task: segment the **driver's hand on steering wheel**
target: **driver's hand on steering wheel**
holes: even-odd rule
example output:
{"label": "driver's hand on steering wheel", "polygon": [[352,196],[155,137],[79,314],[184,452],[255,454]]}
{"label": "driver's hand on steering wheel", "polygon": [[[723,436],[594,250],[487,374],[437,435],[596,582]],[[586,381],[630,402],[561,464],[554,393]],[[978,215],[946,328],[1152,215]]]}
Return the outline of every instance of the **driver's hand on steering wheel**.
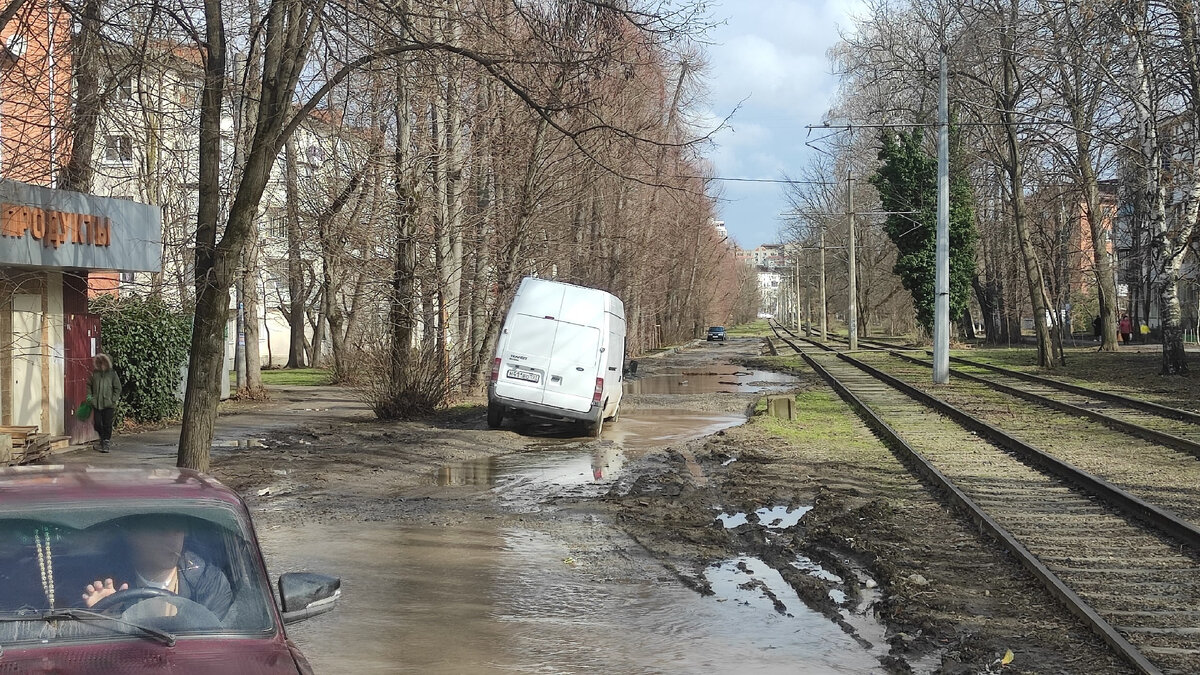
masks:
{"label": "driver's hand on steering wheel", "polygon": [[120,590],[127,590],[129,587],[128,583],[122,584],[119,588],[115,587],[113,579],[109,578],[103,581],[97,580],[92,583],[87,585],[85,592],[82,596],[88,608],[92,607],[96,603],[102,599],[111,595]]}

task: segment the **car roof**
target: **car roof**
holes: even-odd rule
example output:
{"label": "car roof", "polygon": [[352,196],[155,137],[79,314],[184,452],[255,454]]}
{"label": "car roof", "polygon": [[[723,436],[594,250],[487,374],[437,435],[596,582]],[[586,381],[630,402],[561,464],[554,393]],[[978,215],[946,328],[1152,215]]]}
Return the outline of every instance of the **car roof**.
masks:
{"label": "car roof", "polygon": [[39,465],[0,468],[0,509],[6,504],[17,502],[24,504],[43,502],[50,503],[65,501],[95,500],[99,501],[199,499],[221,501],[241,507],[243,503],[239,495],[212,477],[188,469],[147,467],[99,467],[84,465]]}

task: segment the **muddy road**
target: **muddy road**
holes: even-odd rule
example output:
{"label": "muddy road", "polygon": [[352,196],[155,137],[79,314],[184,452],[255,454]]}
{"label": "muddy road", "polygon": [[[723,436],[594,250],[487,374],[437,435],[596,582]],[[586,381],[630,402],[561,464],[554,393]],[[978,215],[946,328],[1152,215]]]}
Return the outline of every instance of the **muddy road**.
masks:
{"label": "muddy road", "polygon": [[[488,431],[481,404],[457,408],[435,423],[381,424],[362,408],[246,435],[243,443],[215,456],[213,473],[248,496],[271,571],[321,571],[343,577],[344,599],[336,611],[289,630],[320,673],[462,672],[785,673],[1000,672],[999,657],[1010,647],[1019,655],[1005,672],[1124,672],[1099,645],[1010,562],[949,513],[808,373],[771,373],[756,338],[701,345],[664,358],[643,360],[627,387],[620,420],[606,425],[601,439],[576,438],[574,430],[549,425]],[[805,410],[797,426],[785,427],[759,416],[745,423],[761,394],[798,393]]]}

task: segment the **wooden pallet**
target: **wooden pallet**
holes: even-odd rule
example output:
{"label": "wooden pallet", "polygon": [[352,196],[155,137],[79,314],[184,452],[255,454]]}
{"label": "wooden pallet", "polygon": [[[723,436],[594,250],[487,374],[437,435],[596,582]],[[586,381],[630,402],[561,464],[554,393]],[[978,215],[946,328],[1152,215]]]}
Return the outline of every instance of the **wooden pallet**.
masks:
{"label": "wooden pallet", "polygon": [[26,464],[67,449],[70,445],[70,436],[58,436],[36,433],[37,427],[24,427],[0,426],[0,465],[13,465]]}
{"label": "wooden pallet", "polygon": [[11,437],[12,447],[16,448],[25,446],[30,436],[37,434],[38,426],[10,426],[0,425],[0,434],[5,434]]}

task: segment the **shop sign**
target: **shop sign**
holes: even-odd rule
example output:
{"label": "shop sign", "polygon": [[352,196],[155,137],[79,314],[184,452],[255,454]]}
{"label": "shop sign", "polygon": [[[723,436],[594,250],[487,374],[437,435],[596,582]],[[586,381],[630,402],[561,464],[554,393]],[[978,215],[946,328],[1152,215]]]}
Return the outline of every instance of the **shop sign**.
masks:
{"label": "shop sign", "polygon": [[107,247],[112,243],[112,228],[110,219],[102,216],[57,211],[48,209],[4,203],[0,205],[0,236],[19,238],[28,237],[41,242],[43,246],[57,249],[64,244]]}

